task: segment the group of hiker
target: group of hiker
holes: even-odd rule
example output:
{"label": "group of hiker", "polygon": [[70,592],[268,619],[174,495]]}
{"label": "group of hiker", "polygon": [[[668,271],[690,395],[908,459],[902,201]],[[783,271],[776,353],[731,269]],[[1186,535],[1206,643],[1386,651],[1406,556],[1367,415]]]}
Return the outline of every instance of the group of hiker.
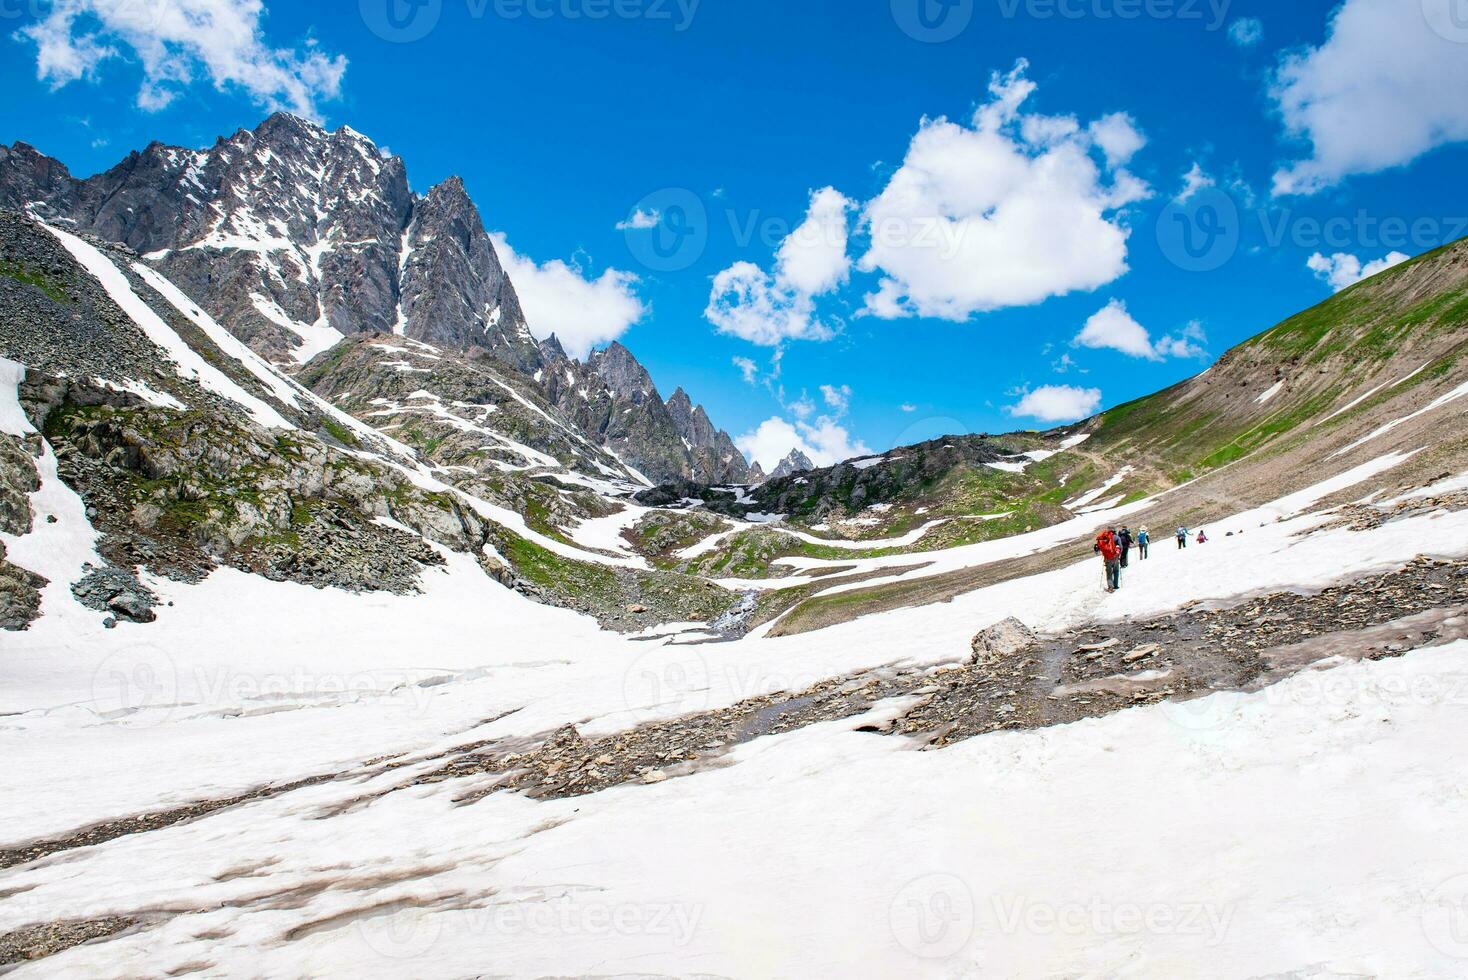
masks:
{"label": "group of hiker", "polygon": [[[1191,532],[1187,527],[1179,527],[1176,531],[1176,537],[1178,549],[1182,550],[1187,548],[1189,539]],[[1201,545],[1207,543],[1208,539],[1204,530],[1200,529],[1197,536],[1197,543]]]}
{"label": "group of hiker", "polygon": [[[1132,548],[1136,546],[1141,560],[1148,560],[1151,539],[1149,529],[1143,525],[1135,534],[1127,525],[1118,529],[1113,526],[1104,529],[1099,533],[1093,550],[1102,556],[1105,568],[1107,593],[1112,593],[1121,588],[1121,571],[1129,566]],[[1179,550],[1187,548],[1191,532],[1189,528],[1179,526],[1175,532]],[[1206,532],[1200,529],[1196,538],[1198,545],[1206,544],[1208,540]]]}

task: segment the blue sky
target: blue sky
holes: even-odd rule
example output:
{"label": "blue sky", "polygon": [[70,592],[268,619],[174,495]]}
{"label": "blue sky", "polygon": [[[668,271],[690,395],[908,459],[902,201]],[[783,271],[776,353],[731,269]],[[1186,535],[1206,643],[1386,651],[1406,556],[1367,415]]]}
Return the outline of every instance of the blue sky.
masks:
{"label": "blue sky", "polygon": [[200,147],[283,106],[359,130],[404,159],[417,191],[459,173],[502,242],[532,318],[589,342],[617,335],[647,364],[665,395],[681,384],[763,461],[798,443],[822,461],[949,432],[1045,427],[1080,411],[1122,403],[1196,373],[1218,354],[1376,266],[1468,233],[1468,108],[1445,95],[1468,87],[1468,22],[1454,0],[1293,0],[862,0],[374,0],[330,5],[240,0],[79,0],[74,20],[35,0],[0,3],[1,141],[27,140],[86,176],[153,139]]}

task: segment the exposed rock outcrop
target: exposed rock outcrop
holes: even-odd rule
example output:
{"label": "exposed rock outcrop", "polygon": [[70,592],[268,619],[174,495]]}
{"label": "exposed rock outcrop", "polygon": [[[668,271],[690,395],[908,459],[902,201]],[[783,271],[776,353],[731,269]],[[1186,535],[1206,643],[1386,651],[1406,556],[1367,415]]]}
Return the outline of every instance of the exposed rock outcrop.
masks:
{"label": "exposed rock outcrop", "polygon": [[585,364],[569,358],[554,337],[536,341],[510,278],[460,177],[450,177],[420,197],[410,190],[404,164],[349,127],[330,132],[288,113],[275,113],[253,131],[242,130],[202,151],[154,143],[104,173],[78,180],[61,163],[22,143],[0,148],[0,208],[29,211],[134,250],[249,346],[278,363],[295,366],[332,347],[345,335],[393,334],[450,352],[491,359],[533,380],[541,395],[594,442],[617,453],[654,483],[685,477],[713,483],[749,483],[754,476],[726,433],[685,426],[665,406],[645,368],[619,343],[591,355]]}
{"label": "exposed rock outcrop", "polygon": [[810,471],[816,468],[815,464],[808,456],[798,449],[793,449],[776,467],[769,476],[771,480],[783,478]]}
{"label": "exposed rock outcrop", "polygon": [[475,208],[458,178],[450,178],[421,198],[410,191],[404,164],[346,126],[332,133],[288,113],[275,113],[253,131],[241,130],[203,151],[154,143],[101,174],[79,181],[60,164],[22,143],[0,150],[0,207],[66,220],[71,226],[134,249],[253,348],[278,361],[303,360],[342,335],[365,331],[397,331],[408,337],[463,348],[480,348],[528,368],[538,363],[538,348],[528,333],[523,312]]}
{"label": "exposed rock outcrop", "polygon": [[687,479],[706,484],[740,484],[750,482],[749,466],[726,433],[714,429],[701,408],[694,409],[686,395],[664,403],[648,372],[624,345],[614,342],[604,349],[593,353],[584,364],[567,359],[549,361],[539,376],[547,398],[585,433],[631,465],[655,485]]}
{"label": "exposed rock outcrop", "polygon": [[41,604],[40,590],[48,583],[44,578],[6,560],[7,551],[4,542],[0,540],[0,630],[23,630],[39,615]]}

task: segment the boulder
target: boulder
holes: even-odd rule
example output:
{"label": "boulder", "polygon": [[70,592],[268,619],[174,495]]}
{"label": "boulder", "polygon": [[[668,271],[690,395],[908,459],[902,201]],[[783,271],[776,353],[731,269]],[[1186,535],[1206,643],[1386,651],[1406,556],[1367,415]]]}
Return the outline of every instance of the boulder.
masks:
{"label": "boulder", "polygon": [[1150,658],[1160,652],[1162,648],[1160,644],[1146,644],[1148,645],[1140,646],[1128,653],[1123,658],[1123,662],[1128,663],[1134,663],[1144,659]]}
{"label": "boulder", "polygon": [[107,606],[113,612],[122,617],[138,623],[149,623],[156,620],[156,615],[153,611],[154,600],[136,591],[124,591],[107,602]]}
{"label": "boulder", "polygon": [[81,604],[89,608],[114,615],[117,619],[139,623],[151,623],[157,618],[152,608],[159,603],[155,595],[140,583],[132,570],[109,565],[98,568],[88,566],[86,575],[72,585],[72,593]]}
{"label": "boulder", "polygon": [[973,658],[971,662],[980,666],[991,666],[1038,643],[1038,636],[1022,622],[1015,618],[1011,617],[982,631],[974,637],[972,642]]}
{"label": "boulder", "polygon": [[0,630],[24,630],[39,614],[41,599],[40,591],[47,583],[46,579],[7,561],[5,543],[0,540]]}

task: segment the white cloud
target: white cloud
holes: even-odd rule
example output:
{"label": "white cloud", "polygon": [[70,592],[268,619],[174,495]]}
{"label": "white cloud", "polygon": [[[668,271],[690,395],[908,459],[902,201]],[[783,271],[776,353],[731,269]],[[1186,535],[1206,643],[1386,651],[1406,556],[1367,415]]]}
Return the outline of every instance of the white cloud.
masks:
{"label": "white cloud", "polygon": [[901,165],[880,194],[865,206],[861,220],[872,241],[858,267],[883,274],[876,291],[867,295],[865,313],[882,318],[931,316],[960,322],[979,312],[1032,304],[1076,290],[1093,290],[1126,272],[1128,231],[1116,215],[1117,210],[1148,195],[1147,185],[1121,167],[1145,142],[1128,116],[1113,113],[1083,129],[1071,119],[1020,114],[1020,107],[1035,89],[1022,60],[1008,76],[993,75],[989,102],[978,108],[969,127],[943,118],[923,121]]}
{"label": "white cloud", "polygon": [[1311,156],[1282,167],[1274,176],[1275,194],[1309,194],[1335,184],[1348,176],[1374,173],[1408,163],[1437,147],[1468,138],[1468,101],[1453,95],[1468,89],[1468,48],[1448,38],[1467,34],[1449,21],[1449,0],[1346,0],[1331,16],[1327,39],[1321,46],[1284,56],[1269,90],[1289,135],[1311,143]]}
{"label": "white cloud", "polygon": [[866,294],[864,298],[864,313],[885,320],[897,319],[912,315],[910,307],[904,303],[901,284],[893,278],[883,278],[876,292]]}
{"label": "white cloud", "polygon": [[900,410],[905,413],[915,413],[918,409],[916,405],[908,403],[906,403],[899,406]]}
{"label": "white cloud", "polygon": [[1182,328],[1177,335],[1166,335],[1159,339],[1155,346],[1159,357],[1192,358],[1205,358],[1208,354],[1201,344],[1207,342],[1206,334],[1200,322],[1193,321]]}
{"label": "white cloud", "polygon": [[262,0],[68,0],[52,4],[45,18],[20,30],[17,35],[37,45],[37,77],[59,88],[76,80],[95,77],[99,64],[117,56],[139,62],[143,70],[143,81],[136,98],[138,107],[153,112],[170,105],[188,86],[205,78],[216,88],[239,88],[257,103],[270,109],[285,108],[312,119],[319,118],[317,102],[337,98],[348,62],[344,56],[325,54],[309,39],[297,48],[282,47],[266,38],[262,23],[265,12]]}
{"label": "white cloud", "polygon": [[851,263],[847,253],[848,213],[855,205],[832,187],[813,192],[805,221],[779,245],[773,275],[751,262],[737,262],[715,276],[705,316],[719,331],[765,346],[775,346],[787,339],[825,340],[835,335],[835,328],[818,321],[814,299],[846,283]]}
{"label": "white cloud", "polygon": [[1073,116],[1045,116],[1036,114],[1022,117],[1020,123],[1022,138],[1026,143],[1036,146],[1046,146],[1058,144],[1076,135],[1080,128],[1078,120]]}
{"label": "white cloud", "polygon": [[[1070,355],[1066,353],[1056,360],[1052,362],[1052,370],[1058,374],[1065,374],[1079,366]],[[1087,373],[1083,371],[1080,373]]]}
{"label": "white cloud", "polygon": [[1137,128],[1135,122],[1129,114],[1117,112],[1104,117],[1092,123],[1089,129],[1090,136],[1105,155],[1109,167],[1114,169],[1125,166],[1146,144],[1146,139]]}
{"label": "white cloud", "polygon": [[1241,48],[1252,48],[1258,45],[1264,36],[1264,24],[1259,18],[1241,18],[1234,21],[1228,29],[1228,35],[1231,42]]}
{"label": "white cloud", "polygon": [[1183,188],[1174,201],[1179,204],[1184,204],[1198,193],[1205,189],[1216,185],[1216,181],[1210,175],[1205,172],[1199,163],[1194,162],[1190,170],[1183,178]]}
{"label": "white cloud", "polygon": [[851,263],[847,252],[848,234],[848,214],[854,204],[834,188],[827,187],[813,193],[805,221],[786,238],[777,252],[778,277],[795,290],[811,296],[820,296],[847,282]]}
{"label": "white cloud", "polygon": [[645,314],[646,308],[633,290],[639,279],[631,273],[610,268],[594,279],[587,278],[579,268],[558,259],[539,264],[515,252],[502,232],[491,232],[490,236],[503,266],[514,285],[533,336],[543,339],[554,333],[571,357],[582,358],[596,345],[618,338]]}
{"label": "white cloud", "polygon": [[[1123,301],[1114,298],[1108,305],[1090,317],[1074,341],[1076,345],[1094,349],[1113,349],[1134,357],[1160,361],[1167,357],[1199,357],[1206,354],[1196,341],[1205,340],[1201,326],[1194,321],[1177,334],[1164,336],[1154,343],[1148,330],[1132,317]],[[1070,365],[1069,358],[1065,357],[1066,367]]]}
{"label": "white cloud", "polygon": [[772,417],[764,421],[754,430],[735,439],[737,447],[767,472],[771,471],[794,449],[800,450],[818,466],[829,466],[848,459],[871,455],[871,450],[858,439],[853,439],[847,429],[830,417],[822,416],[812,423],[798,421],[793,424],[783,418]]}
{"label": "white cloud", "polygon": [[1094,415],[1101,403],[1103,393],[1098,389],[1086,389],[1070,386],[1057,386],[1051,385],[1025,392],[1019,402],[1014,405],[1006,407],[1006,411],[1013,416],[1033,418],[1046,423],[1070,422]]}
{"label": "white cloud", "polygon": [[657,227],[661,219],[660,213],[655,210],[648,212],[637,208],[630,217],[618,223],[615,227],[618,231],[637,230],[647,230]]}
{"label": "white cloud", "polygon": [[754,385],[758,375],[758,366],[753,360],[745,357],[736,356],[732,358],[733,364],[739,369],[742,375],[743,379],[747,384]]}
{"label": "white cloud", "polygon": [[1334,291],[1339,292],[1361,281],[1409,260],[1409,255],[1394,251],[1381,259],[1363,264],[1357,256],[1346,253],[1337,253],[1328,257],[1320,253],[1313,254],[1306,264],[1322,280],[1328,283]]}
{"label": "white cloud", "polygon": [[848,410],[852,393],[851,387],[844,385],[839,386],[821,385],[820,390],[827,406],[833,410],[839,416],[844,415]]}
{"label": "white cloud", "polygon": [[764,346],[774,346],[788,339],[828,340],[835,331],[816,320],[812,297],[790,288],[751,262],[739,262],[716,274],[705,316],[721,332]]}
{"label": "white cloud", "polygon": [[1113,299],[1107,306],[1090,317],[1074,341],[1077,345],[1095,349],[1110,348],[1134,357],[1156,359],[1156,354],[1148,331],[1130,315],[1124,302]]}
{"label": "white cloud", "polygon": [[756,428],[736,439],[736,445],[748,456],[769,472],[794,449],[798,449],[819,466],[828,466],[849,459],[872,454],[859,439],[854,439],[841,420],[849,409],[853,391],[848,385],[822,384],[819,389],[827,411],[812,419],[818,409],[815,402],[803,393],[797,400],[782,406],[794,418],[793,422],[777,416],[767,419]]}

